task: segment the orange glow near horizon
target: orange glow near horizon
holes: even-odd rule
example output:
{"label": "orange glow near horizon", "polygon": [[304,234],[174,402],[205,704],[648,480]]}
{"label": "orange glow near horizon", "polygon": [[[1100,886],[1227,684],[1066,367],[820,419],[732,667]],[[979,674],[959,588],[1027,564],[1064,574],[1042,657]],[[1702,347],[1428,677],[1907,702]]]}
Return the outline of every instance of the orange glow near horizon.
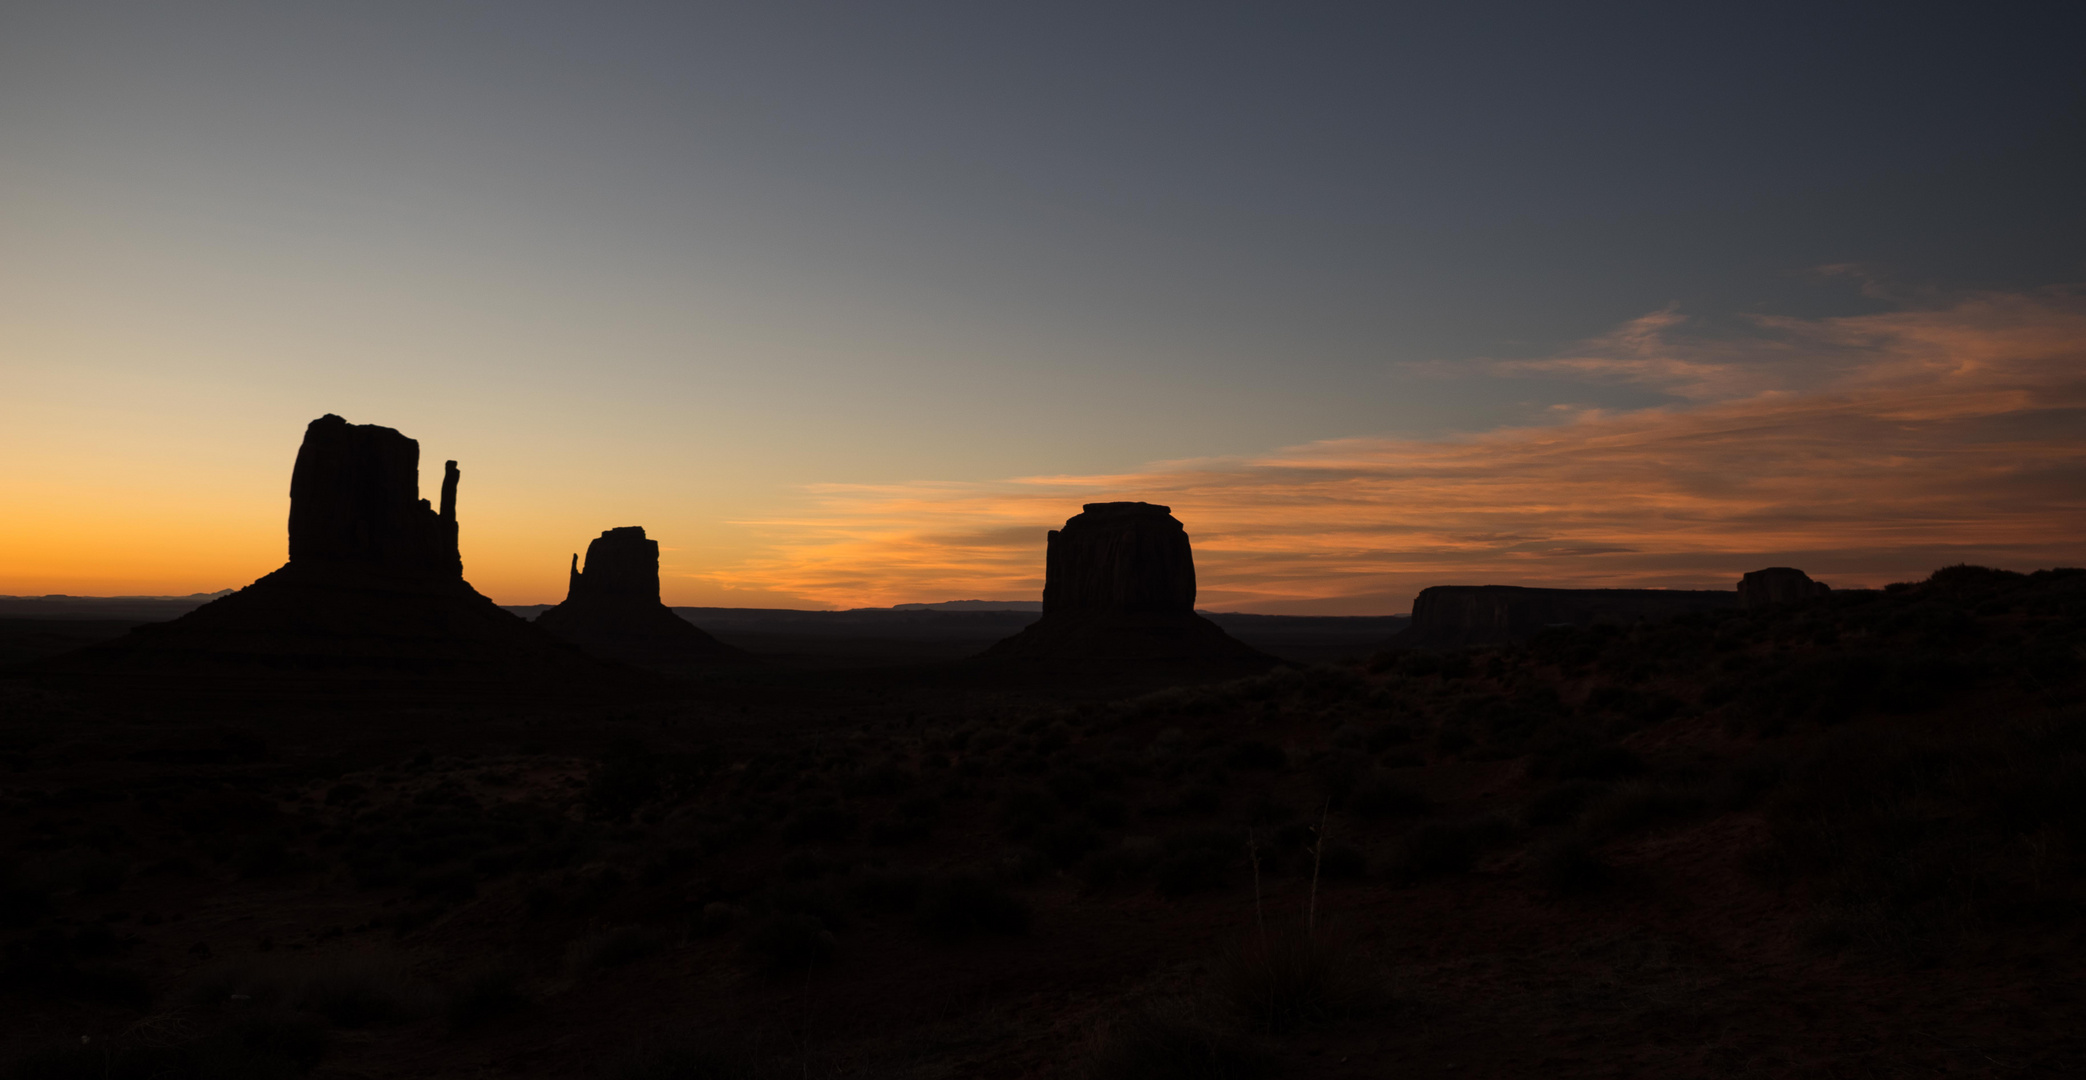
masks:
{"label": "orange glow near horizon", "polygon": [[[1337,438],[1256,457],[1165,462],[1115,474],[1039,476],[997,482],[811,486],[785,511],[702,521],[703,507],[676,507],[679,523],[589,505],[540,510],[524,469],[463,463],[466,577],[502,603],[554,602],[562,597],[564,555],[610,525],[645,523],[664,548],[663,587],[670,604],[841,607],[966,598],[1031,599],[1040,595],[1044,534],[1091,500],[1140,499],[1171,505],[1194,539],[1203,608],[1360,614],[1404,611],[1419,588],[1444,583],[1726,588],[1746,569],[1793,564],[1836,586],[1878,585],[1963,560],[2021,569],[2086,562],[2086,296],[2073,289],[2022,295],[1983,295],[1940,307],[1822,320],[1766,319],[1743,341],[1690,337],[1678,315],[1656,312],[1556,359],[1471,365],[1491,378],[1527,373],[1646,384],[1686,403],[1626,413],[1558,410],[1564,422],[1441,440]],[[121,490],[78,491],[28,476],[13,480],[0,530],[0,593],[181,594],[240,586],[281,563],[290,447],[282,448],[280,495],[154,462]],[[453,452],[430,445],[423,453],[436,463]]]}
{"label": "orange glow near horizon", "polygon": [[1043,534],[1086,501],[1139,499],[1170,504],[1193,536],[1204,608],[1358,613],[1406,610],[1416,591],[1431,584],[1486,583],[1591,587],[1729,587],[1743,571],[1787,563],[1843,586],[1878,585],[1963,560],[2023,569],[2086,561],[2086,306],[2076,292],[1983,297],[1942,309],[1812,321],[1761,320],[1766,337],[1750,344],[1696,342],[1672,335],[1677,319],[1654,315],[1555,365],[1583,377],[1675,384],[1705,404],[1618,414],[1585,413],[1560,426],[1503,430],[1460,440],[1335,439],[1252,459],[1167,463],[1120,475],[1034,477],[998,484],[820,488],[814,513],[765,523],[773,552],[716,579],[752,583],[842,605],[879,605],[918,595],[1032,597],[1039,591]]}

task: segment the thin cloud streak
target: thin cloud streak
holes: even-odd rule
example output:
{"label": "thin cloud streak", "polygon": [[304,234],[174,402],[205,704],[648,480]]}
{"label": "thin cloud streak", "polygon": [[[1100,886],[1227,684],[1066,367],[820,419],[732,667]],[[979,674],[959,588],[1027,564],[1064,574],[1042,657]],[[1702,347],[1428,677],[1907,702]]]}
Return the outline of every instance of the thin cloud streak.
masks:
{"label": "thin cloud streak", "polygon": [[1495,369],[1655,382],[1686,403],[1439,441],[1351,438],[1314,443],[1255,458],[1165,462],[1117,475],[1031,477],[996,483],[815,487],[807,514],[750,524],[770,534],[768,554],[709,577],[723,585],[773,589],[844,607],[960,597],[1031,598],[1040,591],[1044,533],[1088,501],[1139,499],[1170,504],[1194,537],[1203,607],[1269,611],[1380,612],[1403,609],[1421,587],[1449,582],[1572,586],[1727,587],[1740,572],[1772,564],[1796,564],[1837,585],[1883,584],[1964,559],[2022,568],[2086,561],[2086,292],[2062,289],[2023,295],[1979,295],[1941,307],[1821,320],[1758,319],[1758,336],[1742,341],[1691,338],[1677,313],[1657,312],[1557,359]]}

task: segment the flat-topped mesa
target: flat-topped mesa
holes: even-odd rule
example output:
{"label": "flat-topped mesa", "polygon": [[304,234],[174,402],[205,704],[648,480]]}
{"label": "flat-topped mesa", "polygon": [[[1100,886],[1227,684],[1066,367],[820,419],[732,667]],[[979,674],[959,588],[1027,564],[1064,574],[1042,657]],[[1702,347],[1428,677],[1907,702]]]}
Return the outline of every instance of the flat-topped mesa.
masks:
{"label": "flat-topped mesa", "polygon": [[1193,614],[1196,583],[1189,537],[1168,506],[1139,502],[1085,503],[1082,513],[1068,520],[1063,529],[1047,533],[1044,614],[1084,612],[1105,613]]}
{"label": "flat-topped mesa", "polygon": [[1047,536],[1042,617],[1021,632],[994,645],[984,656],[998,660],[1146,665],[1244,668],[1265,666],[1273,660],[1235,639],[1193,610],[1197,588],[1189,536],[1168,507],[1140,502],[1092,503]]}
{"label": "flat-topped mesa", "polygon": [[1740,607],[1750,609],[1803,600],[1828,594],[1831,590],[1825,583],[1814,581],[1803,570],[1787,567],[1772,567],[1744,574],[1737,586]]}
{"label": "flat-topped mesa", "polygon": [[289,555],[291,564],[352,563],[395,571],[428,572],[460,578],[462,573],[456,514],[456,493],[460,474],[455,461],[446,462],[439,513],[418,495],[419,444],[414,440],[386,426],[352,424],[331,413],[308,424],[293,470],[289,522]]}
{"label": "flat-topped mesa", "polygon": [[668,608],[661,601],[658,542],[647,537],[641,525],[608,529],[589,543],[583,567],[577,554],[573,555],[566,601],[538,616],[536,624],[548,632],[603,657],[668,672],[727,659],[743,659],[743,653],[721,643]]}
{"label": "flat-topped mesa", "polygon": [[1761,607],[1823,595],[1831,590],[1794,568],[1777,567],[1746,573],[1735,591],[1643,589],[1560,589],[1507,586],[1434,586],[1422,590],[1414,600],[1411,625],[1393,639],[1394,646],[1413,648],[1451,648],[1523,641],[1549,628],[1662,621],[1695,611]]}

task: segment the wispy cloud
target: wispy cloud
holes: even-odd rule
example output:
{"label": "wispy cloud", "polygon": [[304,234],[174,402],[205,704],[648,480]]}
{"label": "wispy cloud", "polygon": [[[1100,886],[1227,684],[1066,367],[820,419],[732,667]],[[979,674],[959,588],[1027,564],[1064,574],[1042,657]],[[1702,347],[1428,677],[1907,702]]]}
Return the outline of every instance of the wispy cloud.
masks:
{"label": "wispy cloud", "polygon": [[1332,439],[1253,458],[1162,462],[1118,475],[1024,477],[997,483],[816,487],[802,516],[755,523],[771,537],[767,554],[713,576],[723,585],[768,588],[845,606],[960,597],[1029,597],[1040,591],[1043,535],[1086,501],[1140,499],[1171,504],[1194,538],[1204,607],[1256,610],[1400,610],[1422,586],[1449,582],[1635,586],[1724,586],[1746,569],[1792,563],[1839,584],[1882,583],[1963,559],[2018,567],[2086,562],[2086,292],[2055,289],[2032,294],[1975,296],[1942,306],[1832,319],[1765,318],[1742,340],[1691,335],[1677,311],[1654,312],[1562,356],[1500,369],[1653,383],[1690,403],[1446,440]]}

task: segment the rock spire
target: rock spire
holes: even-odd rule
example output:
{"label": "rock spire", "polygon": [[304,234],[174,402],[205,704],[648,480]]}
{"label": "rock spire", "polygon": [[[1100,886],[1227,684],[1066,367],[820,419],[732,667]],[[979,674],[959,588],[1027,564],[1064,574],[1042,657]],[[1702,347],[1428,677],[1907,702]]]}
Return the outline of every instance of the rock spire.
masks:
{"label": "rock spire", "polygon": [[251,585],[174,620],[140,629],[84,658],[98,667],[212,677],[228,675],[455,678],[537,682],[568,677],[598,678],[616,671],[542,632],[475,591],[462,577],[457,512],[460,472],[455,461],[446,462],[438,510],[418,494],[419,443],[392,428],[353,424],[330,413],[308,424],[290,476],[289,562]]}

